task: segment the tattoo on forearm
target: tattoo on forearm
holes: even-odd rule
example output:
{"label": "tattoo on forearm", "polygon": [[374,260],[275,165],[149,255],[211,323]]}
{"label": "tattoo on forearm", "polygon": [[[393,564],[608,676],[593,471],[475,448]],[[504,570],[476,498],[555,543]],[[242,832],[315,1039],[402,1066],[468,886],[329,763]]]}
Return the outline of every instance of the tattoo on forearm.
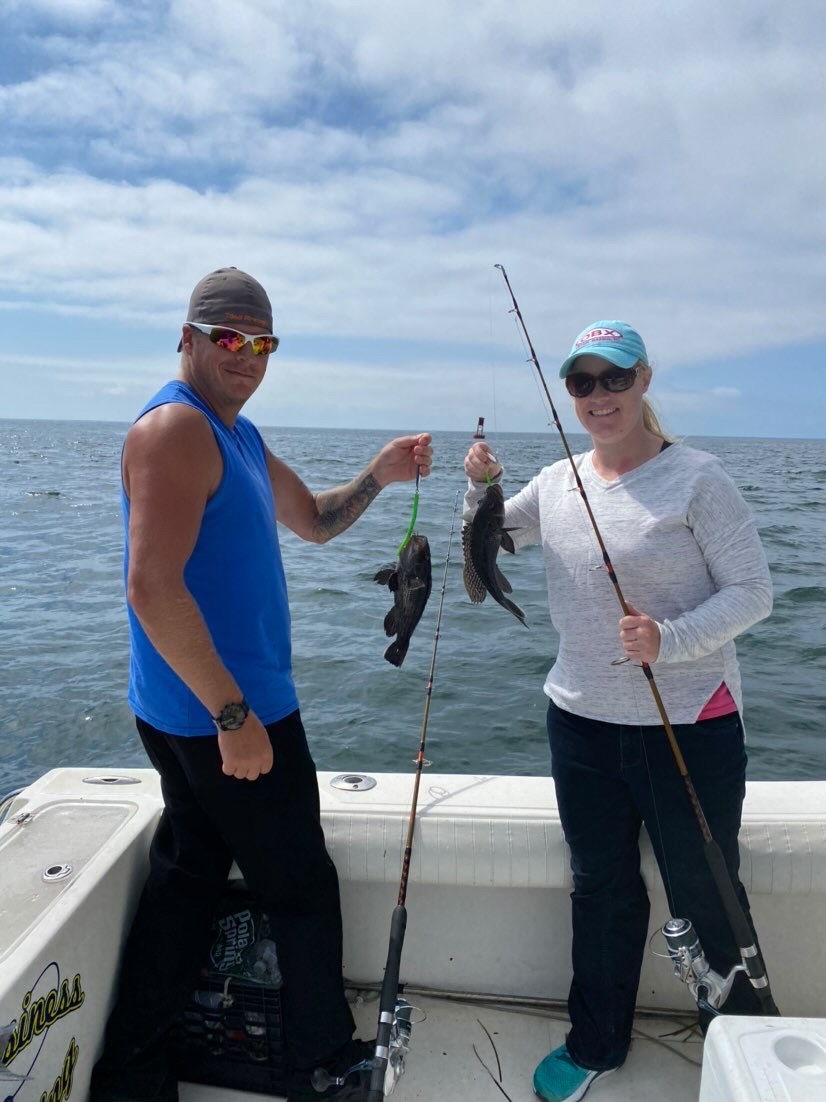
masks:
{"label": "tattoo on forearm", "polygon": [[316,532],[326,540],[341,533],[354,523],[382,489],[371,474],[367,474],[345,487],[319,494],[317,500],[319,515],[316,525]]}

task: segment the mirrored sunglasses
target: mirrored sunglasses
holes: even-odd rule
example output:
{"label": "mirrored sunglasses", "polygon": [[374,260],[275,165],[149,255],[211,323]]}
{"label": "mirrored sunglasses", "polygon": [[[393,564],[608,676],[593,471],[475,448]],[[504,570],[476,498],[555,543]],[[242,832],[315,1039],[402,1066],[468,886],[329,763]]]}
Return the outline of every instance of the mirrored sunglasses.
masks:
{"label": "mirrored sunglasses", "polygon": [[607,370],[598,375],[593,375],[582,372],[575,372],[568,374],[565,378],[565,386],[570,395],[577,398],[582,398],[591,394],[599,383],[608,393],[618,393],[629,389],[634,383],[637,376],[637,367],[628,369],[612,368]]}
{"label": "mirrored sunglasses", "polygon": [[201,332],[208,336],[209,340],[223,349],[232,352],[240,352],[249,341],[255,356],[266,355],[275,352],[279,344],[279,337],[273,334],[248,334],[232,328],[193,322],[187,322],[188,326]]}

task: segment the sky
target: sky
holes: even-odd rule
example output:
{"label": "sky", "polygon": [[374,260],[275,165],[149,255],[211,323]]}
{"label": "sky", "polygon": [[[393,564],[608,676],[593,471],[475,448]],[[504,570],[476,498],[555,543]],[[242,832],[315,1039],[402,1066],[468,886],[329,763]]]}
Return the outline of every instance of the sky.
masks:
{"label": "sky", "polygon": [[261,425],[471,430],[480,414],[498,431],[536,431],[548,422],[497,264],[504,264],[564,424],[576,428],[557,370],[577,333],[594,320],[624,318],[642,332],[655,373],[650,393],[667,428],[675,434],[826,437],[826,21],[821,0],[625,0],[415,0],[142,0],[0,0],[0,417],[130,421],[151,394],[178,370],[176,347],[191,288],[209,270],[232,264],[254,274],[269,290],[281,345],[246,412]]}

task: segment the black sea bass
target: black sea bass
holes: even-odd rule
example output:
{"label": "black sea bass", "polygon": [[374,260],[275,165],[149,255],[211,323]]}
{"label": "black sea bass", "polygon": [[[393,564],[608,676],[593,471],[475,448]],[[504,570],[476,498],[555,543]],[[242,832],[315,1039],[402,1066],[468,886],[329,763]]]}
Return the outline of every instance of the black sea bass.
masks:
{"label": "black sea bass", "polygon": [[408,544],[403,548],[397,564],[383,567],[375,574],[374,581],[388,586],[394,597],[394,604],[385,617],[384,630],[388,636],[397,635],[396,639],[386,650],[384,656],[387,661],[400,668],[406,655],[411,637],[422,615],[432,588],[430,549],[427,538],[414,533]]}
{"label": "black sea bass", "polygon": [[504,594],[512,592],[512,587],[497,565],[497,557],[500,546],[513,553],[515,549],[508,529],[504,528],[504,497],[501,485],[491,484],[487,488],[471,523],[464,526],[462,535],[464,556],[464,584],[470,600],[475,603],[483,602],[488,592],[497,603],[511,612],[524,626],[528,627],[524,612]]}

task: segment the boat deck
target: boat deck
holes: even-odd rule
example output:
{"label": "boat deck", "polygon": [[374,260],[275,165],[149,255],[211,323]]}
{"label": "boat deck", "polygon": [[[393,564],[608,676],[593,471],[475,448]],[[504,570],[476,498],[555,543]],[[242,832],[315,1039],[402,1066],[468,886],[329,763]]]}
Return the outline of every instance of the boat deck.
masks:
{"label": "boat deck", "polygon": [[[426,1013],[426,1019],[414,1026],[407,1069],[392,1096],[400,1102],[433,1102],[439,1098],[456,1102],[482,1102],[509,1099],[513,1102],[536,1102],[531,1083],[533,1068],[543,1055],[563,1041],[568,1024],[562,1010],[417,995],[407,989],[406,999]],[[635,1037],[629,1057],[621,1070],[595,1083],[587,1098],[596,1102],[661,1102],[666,1095],[670,1102],[698,1102],[702,1045],[699,1036],[689,1028],[687,1019],[641,1014],[635,1021]],[[181,1086],[181,1102],[247,1102],[267,1096],[187,1084]],[[377,1013],[377,994],[371,991],[357,996],[353,1007],[360,1037],[374,1036]]]}

